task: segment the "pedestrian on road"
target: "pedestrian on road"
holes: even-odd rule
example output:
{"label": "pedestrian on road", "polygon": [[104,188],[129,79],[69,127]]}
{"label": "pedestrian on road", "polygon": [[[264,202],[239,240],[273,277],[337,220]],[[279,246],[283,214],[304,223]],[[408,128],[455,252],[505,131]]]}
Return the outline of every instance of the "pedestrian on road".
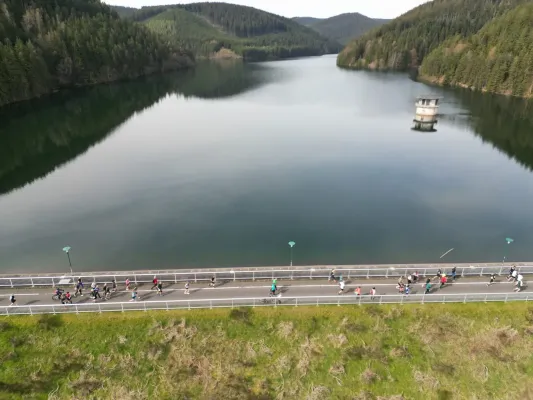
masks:
{"label": "pedestrian on road", "polygon": [[490,277],[489,283],[487,283],[487,286],[489,286],[493,284],[495,282],[496,276],[495,274],[491,274]]}
{"label": "pedestrian on road", "polygon": [[411,285],[413,281],[413,277],[410,273],[407,277],[407,281],[408,285]]}
{"label": "pedestrian on road", "polygon": [[210,287],[214,288],[215,286],[215,276],[214,274],[211,278],[211,280],[209,286]]}
{"label": "pedestrian on road", "polygon": [[509,277],[508,280],[511,281],[517,281],[518,273],[518,272],[515,268]]}
{"label": "pedestrian on road", "polygon": [[158,283],[157,289],[159,297],[160,296],[164,295],[163,294],[163,292],[162,287],[163,289],[162,283],[160,280]]}
{"label": "pedestrian on road", "polygon": [[355,295],[360,296],[361,294],[361,288],[360,286],[356,288],[355,287],[354,293]]}
{"label": "pedestrian on road", "polygon": [[522,282],[523,280],[523,275],[519,273],[518,272],[517,279],[516,277],[517,282]]}
{"label": "pedestrian on road", "polygon": [[515,287],[514,291],[519,292],[523,289],[524,285],[524,282],[522,281],[517,281],[516,285],[516,289]]}
{"label": "pedestrian on road", "polygon": [[151,289],[152,290],[157,288],[157,286],[158,280],[156,276],[155,275],[152,281],[153,285]]}
{"label": "pedestrian on road", "polygon": [[419,274],[418,271],[414,271],[416,272],[413,275],[413,282],[417,283],[415,282],[417,282],[419,278]]}
{"label": "pedestrian on road", "polygon": [[272,283],[270,290],[270,297],[275,296],[277,288],[275,283]]}
{"label": "pedestrian on road", "polygon": [[76,288],[75,295],[80,294],[78,295],[83,296],[82,290],[83,288],[83,283],[81,278],[79,278],[77,284],[76,283]]}
{"label": "pedestrian on road", "polygon": [[127,291],[131,290],[130,289],[130,285],[131,283],[128,277],[125,282],[125,286]]}
{"label": "pedestrian on road", "polygon": [[137,301],[138,298],[137,287],[135,286],[132,291],[132,293],[130,301]]}
{"label": "pedestrian on road", "polygon": [[406,296],[410,294],[410,287],[407,285],[404,290],[404,295],[406,295]]}
{"label": "pedestrian on road", "polygon": [[436,275],[433,279],[438,281],[439,280],[440,280],[442,274],[442,270],[439,268],[437,271]]}
{"label": "pedestrian on road", "polygon": [[8,305],[13,306],[16,304],[16,299],[14,294],[13,293],[10,297],[10,304]]}
{"label": "pedestrian on road", "polygon": [[456,278],[456,272],[457,268],[454,266],[452,269],[452,281],[455,282]]}
{"label": "pedestrian on road", "polygon": [[116,281],[114,278],[112,281],[112,291],[115,292],[117,291],[117,286]]}
{"label": "pedestrian on road", "polygon": [[333,268],[330,272],[330,275],[328,279],[328,283],[329,281],[333,281],[336,282],[335,274],[334,276],[335,271]]}
{"label": "pedestrian on road", "polygon": [[[429,294],[431,289],[431,285],[432,286],[430,282],[427,282],[426,281],[425,290],[425,294]],[[429,279],[427,280],[429,281]]]}
{"label": "pedestrian on road", "polygon": [[339,289],[338,295],[340,295],[344,293],[345,287],[345,282],[342,280],[340,280],[339,285],[340,291]]}
{"label": "pedestrian on road", "polygon": [[370,292],[371,300],[374,300],[376,295],[376,289],[377,288],[373,287]]}
{"label": "pedestrian on road", "polygon": [[447,278],[445,274],[444,273],[441,277],[440,282],[440,289],[441,289],[445,286],[447,282]]}
{"label": "pedestrian on road", "polygon": [[101,296],[99,292],[100,290],[98,286],[99,285],[95,285],[95,287],[93,289],[93,301],[96,302],[97,298],[100,298],[101,300]]}
{"label": "pedestrian on road", "polygon": [[67,291],[62,300],[62,304],[68,304],[66,303],[72,304],[72,301],[71,294],[68,292]]}
{"label": "pedestrian on road", "polygon": [[403,286],[404,282],[403,284],[403,276],[400,276],[398,280],[398,285],[396,286],[400,287]]}
{"label": "pedestrian on road", "polygon": [[105,283],[103,288],[104,300],[107,300],[111,298],[111,290],[109,286]]}
{"label": "pedestrian on road", "polygon": [[188,280],[185,285],[185,287],[184,294],[188,295],[190,294],[189,290],[190,284]]}
{"label": "pedestrian on road", "polygon": [[512,278],[513,273],[516,269],[516,268],[513,264],[513,267],[512,265],[509,271],[508,280],[510,280],[511,276]]}
{"label": "pedestrian on road", "polygon": [[274,293],[277,289],[277,278],[274,278],[272,282],[272,286],[274,287]]}
{"label": "pedestrian on road", "polygon": [[97,281],[93,281],[91,284],[91,289],[94,290],[97,285],[96,282]]}

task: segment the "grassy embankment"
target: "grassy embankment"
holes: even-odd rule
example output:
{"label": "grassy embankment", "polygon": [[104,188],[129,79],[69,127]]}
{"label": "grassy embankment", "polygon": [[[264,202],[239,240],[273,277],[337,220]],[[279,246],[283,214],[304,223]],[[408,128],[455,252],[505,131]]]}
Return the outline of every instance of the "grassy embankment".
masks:
{"label": "grassy embankment", "polygon": [[511,304],[473,304],[343,307],[313,307],[230,310],[211,310],[28,317],[10,317],[0,321],[0,399],[13,399],[313,399],[533,399],[533,358],[533,308],[524,303]]}

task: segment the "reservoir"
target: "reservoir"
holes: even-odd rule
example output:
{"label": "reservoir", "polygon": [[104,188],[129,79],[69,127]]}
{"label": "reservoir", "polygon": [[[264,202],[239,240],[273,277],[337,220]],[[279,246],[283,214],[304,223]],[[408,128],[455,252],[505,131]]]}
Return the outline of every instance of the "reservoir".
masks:
{"label": "reservoir", "polygon": [[[533,240],[533,106],[520,100],[428,86],[411,80],[404,74],[349,71],[336,68],[334,56],[244,65],[240,63],[202,64],[195,70],[64,93],[0,110],[0,272],[23,272],[68,271],[68,260],[61,248],[69,246],[74,271],[282,265],[290,265],[290,241],[294,241],[293,265],[326,264],[471,262],[524,261],[533,260],[529,248]],[[439,118],[435,133],[411,130],[416,98],[421,94],[439,97]]]}

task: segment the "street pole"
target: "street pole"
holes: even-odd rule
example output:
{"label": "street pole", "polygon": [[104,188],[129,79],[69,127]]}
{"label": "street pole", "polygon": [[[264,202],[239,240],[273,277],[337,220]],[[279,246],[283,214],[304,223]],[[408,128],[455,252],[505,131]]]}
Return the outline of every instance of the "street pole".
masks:
{"label": "street pole", "polygon": [[[507,244],[509,245],[510,244],[515,240],[513,239],[508,237],[505,239]],[[502,263],[505,263],[506,257],[506,253],[508,252],[505,252],[504,255]]]}
{"label": "street pole", "polygon": [[63,250],[67,255],[69,263],[71,275],[73,274],[72,266],[70,257],[69,253],[71,248],[70,246],[67,246],[63,248]]}
{"label": "street pole", "polygon": [[290,265],[292,268],[293,262],[293,248],[295,244],[295,242],[293,241],[292,241],[288,242],[288,243],[290,247]]}

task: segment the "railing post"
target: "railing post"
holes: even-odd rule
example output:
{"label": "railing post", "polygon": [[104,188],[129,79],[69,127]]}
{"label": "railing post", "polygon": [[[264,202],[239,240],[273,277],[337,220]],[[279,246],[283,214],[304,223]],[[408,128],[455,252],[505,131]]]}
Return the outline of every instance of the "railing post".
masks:
{"label": "railing post", "polygon": [[311,268],[310,271],[310,280],[314,279],[313,278],[313,268]]}
{"label": "railing post", "polygon": [[80,314],[79,313],[78,305],[77,304],[73,304],[75,305],[76,314]]}
{"label": "railing post", "polygon": [[55,316],[56,313],[55,311],[55,307],[53,304],[52,307],[52,312]]}
{"label": "railing post", "polygon": [[12,288],[13,286],[13,279],[9,278],[9,283],[11,286]]}
{"label": "railing post", "polygon": [[421,304],[424,304],[426,294],[424,294],[423,293],[422,298]]}
{"label": "railing post", "polygon": [[34,283],[33,278],[30,278],[31,282],[32,288],[35,287]]}
{"label": "railing post", "polygon": [[51,278],[52,282],[52,287],[55,287],[55,285],[53,277]]}
{"label": "railing post", "polygon": [[298,305],[298,298],[296,298],[295,301],[295,307],[299,306]]}
{"label": "railing post", "polygon": [[348,272],[348,279],[350,279],[351,271],[351,269],[349,269]]}
{"label": "railing post", "polygon": [[9,316],[9,309],[7,305],[5,308],[6,312],[6,316]]}
{"label": "railing post", "polygon": [[251,272],[253,273],[252,278],[254,279],[252,279],[255,283],[255,271]]}
{"label": "railing post", "polygon": [[500,268],[498,275],[501,276],[502,270],[503,270],[503,266],[501,267]]}
{"label": "railing post", "polygon": [[464,273],[465,269],[463,266],[461,273],[461,277],[464,277]]}
{"label": "railing post", "polygon": [[427,269],[424,269],[423,276],[424,277],[428,276],[426,275]]}
{"label": "railing post", "polygon": [[166,311],[169,311],[169,308],[168,301],[165,302],[166,307]]}
{"label": "railing post", "polygon": [[191,309],[190,305],[190,301],[188,301],[188,308],[189,312]]}
{"label": "railing post", "polygon": [[294,276],[294,271],[291,270],[291,275],[290,279],[293,280],[294,280],[293,274]]}
{"label": "railing post", "polygon": [[466,303],[467,299],[467,295],[465,294],[463,303]]}
{"label": "railing post", "polygon": [[487,301],[488,294],[486,294],[484,302],[486,303]]}
{"label": "railing post", "polygon": [[443,303],[444,305],[445,301],[445,296],[443,296],[442,304]]}
{"label": "railing post", "polygon": [[382,303],[383,295],[380,295],[380,299],[379,303],[381,306]]}
{"label": "railing post", "polygon": [[174,273],[174,281],[176,285],[177,283],[177,275],[178,274]]}
{"label": "railing post", "polygon": [[366,278],[369,279],[369,274],[370,270],[371,269],[367,268],[367,274]]}
{"label": "railing post", "polygon": [[359,298],[359,303],[358,303],[360,307],[362,299],[362,295],[360,295]]}
{"label": "railing post", "polygon": [[101,306],[100,302],[99,304],[98,302],[99,313],[102,313]]}
{"label": "railing post", "polygon": [[122,304],[125,304],[121,302],[121,307],[123,313],[124,311],[124,305]]}
{"label": "railing post", "polygon": [[253,302],[253,306],[251,307],[255,308],[256,306],[256,300],[254,297]]}
{"label": "railing post", "polygon": [[146,306],[146,301],[143,301],[144,311],[146,312],[147,311]]}
{"label": "railing post", "polygon": [[232,298],[232,305],[231,307],[233,310],[234,306],[234,301]]}
{"label": "railing post", "polygon": [[197,275],[198,274],[194,273],[194,282],[197,283]]}
{"label": "railing post", "polygon": [[403,305],[403,300],[405,296],[403,296],[402,295],[400,304]]}
{"label": "railing post", "polygon": [[33,315],[33,313],[31,305],[29,307],[30,315],[34,316]]}
{"label": "railing post", "polygon": [[390,269],[386,269],[386,273],[385,278],[387,279],[388,278],[389,270]]}
{"label": "railing post", "polygon": [[138,275],[134,274],[134,281],[137,286],[137,276]]}
{"label": "railing post", "polygon": [[340,306],[340,297],[338,297],[338,301],[337,305]]}
{"label": "railing post", "polygon": [[316,304],[318,308],[319,304],[319,300],[317,296],[316,303],[318,304]]}
{"label": "railing post", "polygon": [[214,308],[213,307],[212,304],[212,300],[210,300],[210,309]]}
{"label": "railing post", "polygon": [[508,294],[506,294],[505,301],[503,302],[507,302],[508,300]]}
{"label": "railing post", "polygon": [[483,275],[484,268],[482,267],[481,269],[480,276],[484,276]]}

